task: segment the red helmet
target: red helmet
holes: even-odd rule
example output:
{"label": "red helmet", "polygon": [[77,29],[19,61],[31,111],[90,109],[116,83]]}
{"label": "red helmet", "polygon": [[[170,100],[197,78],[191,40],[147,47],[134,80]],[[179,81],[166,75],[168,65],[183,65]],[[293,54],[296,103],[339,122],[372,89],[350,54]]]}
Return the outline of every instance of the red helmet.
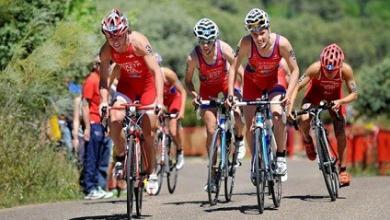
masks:
{"label": "red helmet", "polygon": [[329,45],[322,50],[320,57],[321,67],[324,68],[329,71],[335,70],[341,68],[344,60],[344,55],[343,51],[338,45],[333,43],[334,44]]}
{"label": "red helmet", "polygon": [[117,36],[126,33],[128,30],[128,25],[129,27],[128,21],[126,16],[124,16],[122,12],[118,9],[112,9],[112,10],[102,21],[102,31],[104,34]]}

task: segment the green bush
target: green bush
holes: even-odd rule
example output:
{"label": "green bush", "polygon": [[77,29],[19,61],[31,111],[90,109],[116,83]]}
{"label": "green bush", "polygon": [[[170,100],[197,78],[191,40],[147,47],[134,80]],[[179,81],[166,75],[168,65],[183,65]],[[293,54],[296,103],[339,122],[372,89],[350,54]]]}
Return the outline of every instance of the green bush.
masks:
{"label": "green bush", "polygon": [[383,116],[389,120],[390,118],[390,93],[387,91],[390,87],[390,58],[386,58],[380,63],[372,67],[367,67],[360,70],[357,78],[359,91],[359,98],[354,106],[359,113],[359,117],[363,117],[366,119],[370,118],[373,119]]}

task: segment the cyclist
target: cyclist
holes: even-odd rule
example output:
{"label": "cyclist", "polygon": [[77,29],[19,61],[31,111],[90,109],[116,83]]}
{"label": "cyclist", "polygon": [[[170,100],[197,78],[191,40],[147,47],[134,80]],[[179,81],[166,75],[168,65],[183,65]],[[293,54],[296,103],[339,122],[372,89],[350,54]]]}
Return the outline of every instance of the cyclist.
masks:
{"label": "cyclist", "polygon": [[[245,67],[243,85],[243,100],[254,100],[262,96],[263,92],[267,91],[271,100],[280,100],[282,93],[286,93],[284,100],[286,105],[289,105],[291,95],[296,84],[299,74],[299,70],[294,51],[288,39],[271,31],[270,26],[270,21],[267,13],[260,9],[253,7],[246,16],[244,22],[249,34],[241,38],[236,54],[235,58],[229,70],[229,78],[237,70],[244,59],[247,58],[248,63]],[[277,145],[277,167],[276,172],[282,176],[282,181],[287,180],[287,166],[285,157],[286,153],[286,129],[285,123],[282,119],[283,109],[282,105],[272,105],[271,109],[273,116],[274,132]],[[291,72],[287,92],[282,86],[278,84],[278,69],[279,63],[282,58],[284,58]],[[256,108],[255,106],[246,106],[244,109],[244,115],[246,123],[246,133],[247,143],[253,143],[251,130],[252,122]],[[232,81],[229,81],[229,95],[231,98],[234,94]],[[253,174],[251,177],[253,181]]]}
{"label": "cyclist", "polygon": [[[173,141],[177,147],[177,159],[176,168],[181,169],[184,164],[184,156],[181,138],[183,137],[183,130],[180,125],[179,121],[183,119],[185,111],[186,92],[176,73],[172,69],[165,67],[160,67],[163,74],[164,84],[163,96],[164,100],[164,105],[170,113],[178,113],[177,118],[173,118],[169,120],[169,131],[172,137]],[[160,65],[162,61],[162,57],[158,54],[156,54],[157,60]]]}
{"label": "cyclist", "polygon": [[[186,92],[176,73],[169,68],[165,67],[160,67],[163,74],[164,86],[163,93],[164,105],[170,113],[178,113],[177,118],[171,119],[169,121],[169,130],[171,135],[174,142],[177,147],[177,160],[178,160],[176,165],[177,169],[181,169],[184,164],[184,156],[181,138],[183,136],[183,132],[180,126],[179,120],[183,119],[184,117],[185,108]],[[110,77],[110,82],[114,82],[118,80],[120,70],[118,65],[116,65]],[[158,63],[161,64],[162,60],[161,56],[157,52],[155,55]]]}
{"label": "cyclist", "polygon": [[[194,104],[200,98],[206,100],[217,98],[218,94],[222,92],[225,95],[227,95],[228,89],[228,67],[232,62],[234,57],[232,48],[226,43],[219,38],[219,30],[217,24],[208,18],[202,18],[194,25],[193,32],[198,41],[198,43],[187,58],[187,64],[185,76],[185,83],[187,88],[193,99]],[[211,143],[216,124],[216,108],[203,108],[201,111],[201,115],[206,125],[207,134],[206,145],[208,149]],[[243,125],[239,117],[236,117],[236,145],[238,148],[238,159],[242,159],[245,155],[245,146],[243,140]],[[200,82],[199,95],[195,90],[193,82],[193,75],[196,68],[198,69]],[[242,74],[242,68],[240,70]],[[231,74],[235,74],[237,71]]]}
{"label": "cyclist", "polygon": [[[131,29],[127,19],[118,9],[113,9],[102,21],[102,31],[106,38],[106,41],[101,48],[100,52],[101,62],[101,96],[102,102],[100,107],[107,106],[108,100],[108,78],[111,59],[120,67],[120,74],[117,86],[117,91],[114,96],[112,102],[113,106],[119,106],[124,103],[129,103],[137,101],[143,106],[161,106],[163,100],[162,96],[163,88],[162,74],[154,55],[152,48],[147,38],[142,34]],[[149,112],[143,118],[141,124],[143,132],[144,140],[142,148],[144,150],[145,162],[145,173],[149,174],[149,183],[147,189],[148,194],[155,194],[158,188],[158,180],[155,169],[156,165],[153,133],[152,131],[156,123],[156,116]],[[116,148],[116,161],[123,161],[125,157],[125,140],[122,135],[122,123],[124,116],[124,111],[115,110],[110,112],[111,121],[110,126],[111,135]]]}
{"label": "cyclist", "polygon": [[[351,66],[344,62],[344,54],[342,49],[336,44],[330,44],[323,49],[320,56],[320,60],[312,63],[298,81],[298,85],[294,91],[292,98],[292,104],[294,103],[298,91],[305,87],[310,81],[310,84],[306,92],[302,102],[302,106],[307,103],[318,105],[321,100],[325,100],[334,104],[331,111],[329,111],[333,121],[334,130],[337,141],[340,172],[339,181],[342,186],[350,185],[351,177],[346,171],[346,159],[345,155],[346,147],[345,122],[345,109],[344,105],[357,99],[358,93]],[[307,157],[311,160],[315,160],[316,154],[311,136],[309,135],[310,127],[309,115],[302,115],[300,118],[300,130],[303,136]],[[342,98],[342,84],[344,80],[349,91],[348,95]],[[337,119],[335,112],[339,113],[340,118]]]}

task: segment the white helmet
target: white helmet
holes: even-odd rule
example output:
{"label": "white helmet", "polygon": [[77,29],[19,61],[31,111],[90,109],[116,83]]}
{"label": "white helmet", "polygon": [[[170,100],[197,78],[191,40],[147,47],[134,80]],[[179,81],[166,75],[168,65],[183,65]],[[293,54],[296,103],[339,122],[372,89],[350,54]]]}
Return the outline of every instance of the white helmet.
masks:
{"label": "white helmet", "polygon": [[245,25],[247,30],[249,31],[253,31],[258,32],[269,27],[270,26],[270,22],[268,14],[264,11],[258,8],[252,8],[248,13],[245,18]]}
{"label": "white helmet", "polygon": [[215,22],[207,18],[202,18],[202,19],[198,21],[195,25],[193,29],[194,34],[198,39],[209,40],[213,40],[217,39],[219,35],[219,31],[218,27]]}

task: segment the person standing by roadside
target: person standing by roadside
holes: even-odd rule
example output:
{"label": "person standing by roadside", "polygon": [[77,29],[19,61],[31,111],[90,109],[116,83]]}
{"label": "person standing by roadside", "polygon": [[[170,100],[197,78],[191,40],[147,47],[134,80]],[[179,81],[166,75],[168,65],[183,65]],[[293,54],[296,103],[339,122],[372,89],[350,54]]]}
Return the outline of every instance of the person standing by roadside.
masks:
{"label": "person standing by roadside", "polygon": [[84,169],[83,167],[85,190],[86,194],[85,199],[93,199],[108,198],[112,197],[112,193],[105,191],[106,186],[107,172],[111,147],[111,141],[107,136],[104,128],[101,122],[101,118],[99,112],[100,96],[99,87],[100,79],[99,68],[100,62],[99,58],[95,58],[92,72],[87,76],[83,85],[82,98],[82,115],[85,126],[84,133],[85,146],[84,159]]}

